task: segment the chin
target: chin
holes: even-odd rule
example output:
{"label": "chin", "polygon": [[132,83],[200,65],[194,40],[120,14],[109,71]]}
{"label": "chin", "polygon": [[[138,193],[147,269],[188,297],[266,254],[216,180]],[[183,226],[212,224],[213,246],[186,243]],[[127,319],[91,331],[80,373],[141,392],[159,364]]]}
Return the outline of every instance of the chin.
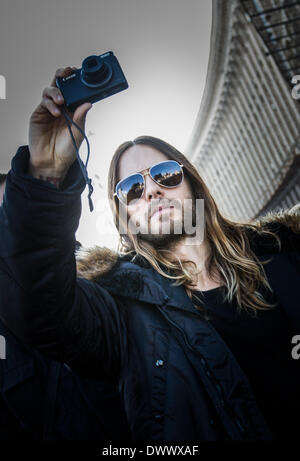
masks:
{"label": "chin", "polygon": [[173,243],[179,242],[183,237],[182,235],[170,234],[139,234],[138,238],[140,239],[138,240],[144,241],[148,243],[154,248],[157,250],[166,249]]}
{"label": "chin", "polygon": [[178,240],[178,241],[184,237],[183,232],[181,219],[177,220],[171,219],[160,219],[155,222],[150,222],[147,230],[147,225],[139,232],[138,237],[140,239],[148,242],[156,247],[165,247],[173,242]]}

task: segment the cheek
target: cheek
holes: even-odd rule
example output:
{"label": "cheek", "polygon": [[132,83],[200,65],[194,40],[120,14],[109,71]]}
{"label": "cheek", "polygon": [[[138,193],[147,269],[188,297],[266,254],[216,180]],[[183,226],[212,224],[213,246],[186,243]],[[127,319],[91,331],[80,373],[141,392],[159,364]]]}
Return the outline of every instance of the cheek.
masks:
{"label": "cheek", "polygon": [[189,188],[191,187],[185,186],[184,188],[183,199],[183,203],[185,198],[186,200],[187,198],[187,203],[192,202],[193,200],[193,193],[191,189]]}
{"label": "cheek", "polygon": [[135,221],[139,221],[144,218],[143,217],[143,216],[145,213],[141,206],[129,206],[128,209],[128,218]]}
{"label": "cheek", "polygon": [[192,198],[193,196],[193,192],[191,186],[188,182],[185,182],[183,187],[185,196],[189,198]]}
{"label": "cheek", "polygon": [[183,206],[184,200],[185,199],[191,199],[193,196],[192,192],[188,184],[184,184],[186,185],[183,185],[176,190],[173,191],[172,195],[174,199],[177,199],[181,201]]}

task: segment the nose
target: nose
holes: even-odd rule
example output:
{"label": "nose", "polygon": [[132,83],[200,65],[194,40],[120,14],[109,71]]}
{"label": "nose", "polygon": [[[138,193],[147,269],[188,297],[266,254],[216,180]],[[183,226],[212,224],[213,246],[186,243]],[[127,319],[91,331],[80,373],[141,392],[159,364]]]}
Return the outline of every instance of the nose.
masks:
{"label": "nose", "polygon": [[145,184],[145,194],[144,196],[147,201],[149,201],[153,199],[159,197],[163,197],[164,193],[163,189],[151,178],[150,174],[148,174],[144,176]]}

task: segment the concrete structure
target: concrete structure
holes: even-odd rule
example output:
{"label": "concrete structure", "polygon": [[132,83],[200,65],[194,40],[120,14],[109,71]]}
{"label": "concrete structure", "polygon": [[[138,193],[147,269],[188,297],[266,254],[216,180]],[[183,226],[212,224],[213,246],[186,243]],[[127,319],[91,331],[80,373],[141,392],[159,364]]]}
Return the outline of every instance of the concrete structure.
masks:
{"label": "concrete structure", "polygon": [[300,74],[300,0],[241,0],[242,5],[257,31],[260,35],[268,49],[267,56],[272,55],[275,61],[289,85],[291,85],[292,76],[296,73]]}
{"label": "concrete structure", "polygon": [[[238,0],[213,0],[213,13],[210,58],[205,89],[197,119],[186,152],[188,156],[198,168],[201,175],[206,182],[223,213],[235,219],[246,219],[255,217],[270,209],[278,209],[292,206],[300,201],[300,170],[299,166],[300,144],[300,102],[292,97],[291,87],[287,78],[287,73],[283,74],[266,44],[249,14],[245,10],[245,3],[258,3],[251,0],[243,3]],[[272,5],[283,2],[272,0]]]}

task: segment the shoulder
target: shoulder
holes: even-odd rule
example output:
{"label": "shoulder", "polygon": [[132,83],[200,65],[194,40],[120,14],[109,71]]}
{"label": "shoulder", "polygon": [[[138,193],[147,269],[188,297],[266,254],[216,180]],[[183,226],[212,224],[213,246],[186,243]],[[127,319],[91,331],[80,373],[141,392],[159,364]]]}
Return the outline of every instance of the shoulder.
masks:
{"label": "shoulder", "polygon": [[82,250],[77,255],[77,274],[79,284],[83,284],[90,289],[100,290],[105,292],[112,296],[131,298],[137,299],[142,295],[149,292],[149,285],[153,286],[152,271],[149,275],[149,267],[136,256],[130,255],[121,255],[111,249],[104,247],[93,247],[93,248]]}
{"label": "shoulder", "polygon": [[[246,229],[246,233],[251,247],[256,254],[271,253],[285,251],[300,252],[300,203],[290,209],[277,211],[278,212],[272,211],[261,217],[255,219],[250,222],[251,226]],[[279,247],[278,240],[274,235],[275,234],[279,239],[280,245]]]}
{"label": "shoulder", "polygon": [[80,248],[76,253],[76,258],[77,274],[78,276],[88,280],[95,281],[114,278],[128,276],[138,277],[142,275],[147,268],[149,268],[149,263],[145,260],[137,255],[130,254],[122,255],[107,247],[95,246],[88,248]]}
{"label": "shoulder", "polygon": [[101,276],[109,273],[119,262],[119,257],[118,253],[111,249],[106,247],[95,246],[87,248],[81,247],[76,253],[76,257],[77,275],[88,280],[94,280]]}

